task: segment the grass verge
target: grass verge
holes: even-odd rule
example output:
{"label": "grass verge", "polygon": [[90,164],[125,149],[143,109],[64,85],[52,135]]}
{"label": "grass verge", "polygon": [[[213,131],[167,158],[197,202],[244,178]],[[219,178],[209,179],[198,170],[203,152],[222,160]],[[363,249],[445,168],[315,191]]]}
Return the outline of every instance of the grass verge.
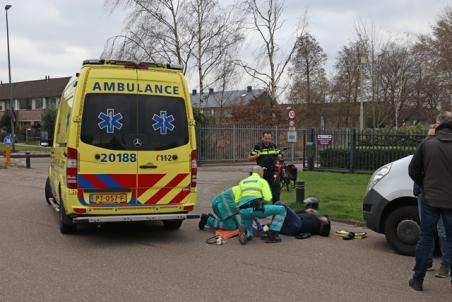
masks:
{"label": "grass verge", "polygon": [[[321,214],[329,215],[337,220],[358,223],[363,223],[362,210],[363,200],[370,175],[362,174],[354,174],[304,171],[299,173],[298,180],[305,181],[305,198],[312,196],[317,197],[320,203],[319,210]],[[302,206],[295,203],[295,190],[293,189],[288,193],[284,188],[281,192],[281,199],[294,208],[299,208]]]}
{"label": "grass verge", "polygon": [[[15,144],[16,152],[50,152],[50,148],[48,147],[44,147],[37,145],[24,144],[20,143],[17,143]],[[4,144],[0,144],[0,154],[4,154],[5,149],[6,145]]]}

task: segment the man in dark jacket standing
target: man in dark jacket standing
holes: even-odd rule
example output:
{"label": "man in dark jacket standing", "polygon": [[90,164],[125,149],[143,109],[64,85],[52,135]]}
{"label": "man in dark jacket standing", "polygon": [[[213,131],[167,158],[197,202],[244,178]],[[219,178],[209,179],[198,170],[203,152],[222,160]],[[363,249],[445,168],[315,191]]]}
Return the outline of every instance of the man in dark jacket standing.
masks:
{"label": "man in dark jacket standing", "polygon": [[449,255],[452,255],[452,118],[448,115],[444,114],[440,120],[445,120],[436,129],[436,136],[425,140],[419,145],[413,157],[409,166],[409,174],[416,184],[420,186],[422,190],[420,207],[421,219],[421,235],[416,247],[416,264],[413,277],[410,279],[409,284],[412,288],[419,291],[423,289],[422,286],[426,272],[429,255],[432,247],[437,224],[440,217],[442,217],[446,233],[449,251]]}

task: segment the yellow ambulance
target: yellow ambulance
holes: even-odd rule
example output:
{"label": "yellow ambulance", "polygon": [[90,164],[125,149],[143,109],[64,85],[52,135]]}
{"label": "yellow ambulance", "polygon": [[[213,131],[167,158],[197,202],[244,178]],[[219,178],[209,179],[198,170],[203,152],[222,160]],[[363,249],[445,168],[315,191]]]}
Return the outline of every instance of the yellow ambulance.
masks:
{"label": "yellow ambulance", "polygon": [[95,223],[160,220],[167,229],[178,229],[184,219],[199,217],[190,213],[196,203],[197,181],[195,125],[188,88],[180,66],[168,64],[146,63],[112,60],[85,60],[80,72],[71,78],[63,92],[58,110],[49,170],[45,190],[46,201],[59,213],[60,232],[65,233],[74,233],[79,223]]}

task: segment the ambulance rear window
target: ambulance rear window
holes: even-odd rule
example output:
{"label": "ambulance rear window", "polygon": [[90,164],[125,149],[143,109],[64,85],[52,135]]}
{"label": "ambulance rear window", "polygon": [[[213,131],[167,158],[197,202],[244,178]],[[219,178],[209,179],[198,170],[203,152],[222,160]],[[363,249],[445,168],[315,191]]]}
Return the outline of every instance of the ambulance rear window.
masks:
{"label": "ambulance rear window", "polygon": [[173,148],[187,144],[189,140],[187,116],[184,99],[180,98],[161,96],[139,95],[138,110],[138,128],[140,133],[140,137],[143,138],[143,143],[142,150],[163,150]]}
{"label": "ambulance rear window", "polygon": [[88,94],[85,98],[82,121],[81,134],[81,139],[84,143],[112,150],[133,150],[134,148],[132,143],[133,135],[137,133],[137,96],[132,94]]}
{"label": "ambulance rear window", "polygon": [[[112,150],[163,150],[173,148],[187,144],[189,140],[187,116],[184,99],[180,98],[161,96],[125,94],[88,94],[85,98],[81,129],[81,139],[84,143]],[[136,145],[136,138],[140,139],[140,144]]]}

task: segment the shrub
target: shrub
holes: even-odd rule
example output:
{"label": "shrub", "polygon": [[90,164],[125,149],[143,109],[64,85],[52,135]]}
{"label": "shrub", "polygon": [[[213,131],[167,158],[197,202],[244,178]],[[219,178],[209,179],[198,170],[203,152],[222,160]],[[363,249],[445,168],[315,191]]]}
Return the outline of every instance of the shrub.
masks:
{"label": "shrub", "polygon": [[427,128],[410,128],[402,129],[386,128],[381,129],[364,129],[357,137],[357,146],[389,146],[394,147],[399,146],[403,147],[408,146],[417,146],[425,137],[427,132]]}
{"label": "shrub", "polygon": [[[416,147],[387,147],[383,148],[369,147],[357,147],[353,154],[353,169],[358,170],[373,171],[385,164],[405,157],[414,153]],[[337,148],[332,148],[319,151],[320,168],[325,169],[351,169],[351,149]]]}

